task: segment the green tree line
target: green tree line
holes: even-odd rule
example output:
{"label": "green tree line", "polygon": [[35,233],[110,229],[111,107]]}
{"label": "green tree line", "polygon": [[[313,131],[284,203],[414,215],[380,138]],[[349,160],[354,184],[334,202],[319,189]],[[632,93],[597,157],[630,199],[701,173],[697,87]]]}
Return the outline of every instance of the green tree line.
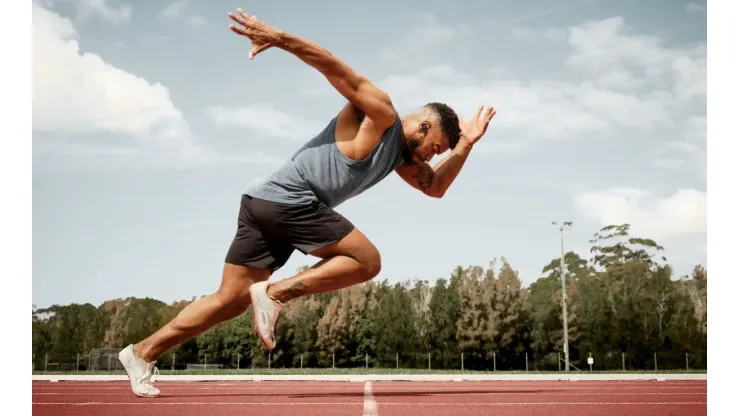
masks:
{"label": "green tree line", "polygon": [[[261,345],[253,329],[251,308],[238,318],[212,328],[160,358],[160,367],[169,369],[170,363],[203,363],[207,354],[207,363],[242,368],[280,367],[374,367],[435,368],[483,370],[514,370],[558,370],[562,364],[563,338],[560,257],[543,266],[543,276],[525,288],[516,269],[503,258],[492,261],[486,266],[456,267],[447,278],[434,281],[415,280],[392,284],[385,280],[376,280],[336,292],[300,298],[286,305],[278,323],[276,348],[269,354]],[[673,273],[655,240],[630,236],[630,227],[626,224],[603,227],[592,239],[591,257],[586,259],[571,251],[565,254],[566,289],[570,362],[579,369],[588,369],[587,357],[594,357],[594,370],[623,368],[652,370],[658,356],[660,368],[682,369],[688,364],[692,369],[706,368],[707,322],[707,271],[698,264],[690,275],[672,279]],[[139,341],[169,321],[188,304],[188,300],[167,304],[152,298],[111,299],[98,307],[88,304],[57,305],[32,311],[34,368],[43,368],[44,360],[74,361],[77,354],[87,354],[92,348],[120,348]]]}

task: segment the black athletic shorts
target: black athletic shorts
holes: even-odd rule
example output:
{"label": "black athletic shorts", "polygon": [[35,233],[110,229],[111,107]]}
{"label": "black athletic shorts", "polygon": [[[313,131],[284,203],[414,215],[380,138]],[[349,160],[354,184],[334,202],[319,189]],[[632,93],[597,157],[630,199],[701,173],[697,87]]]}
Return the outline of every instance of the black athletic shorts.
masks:
{"label": "black athletic shorts", "polygon": [[296,249],[306,254],[337,241],[348,235],[355,227],[351,222],[322,202],[316,201],[310,204],[296,205],[277,203],[243,195],[238,217],[236,234],[226,256],[226,263],[276,270],[283,266]]}

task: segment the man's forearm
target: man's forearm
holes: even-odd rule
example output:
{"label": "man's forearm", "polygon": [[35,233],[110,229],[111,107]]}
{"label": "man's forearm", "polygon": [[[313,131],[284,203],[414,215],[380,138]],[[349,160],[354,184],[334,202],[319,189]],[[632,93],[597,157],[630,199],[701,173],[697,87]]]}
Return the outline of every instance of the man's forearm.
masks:
{"label": "man's forearm", "polygon": [[450,155],[434,166],[434,176],[432,188],[434,193],[440,197],[444,194],[454,181],[458,175],[467,159],[473,146],[461,141],[457,147],[452,151]]}
{"label": "man's forearm", "polygon": [[356,72],[346,63],[333,55],[326,49],[307,39],[283,32],[277,46],[284,50],[293,54],[307,64],[313,67],[323,74],[336,90],[355,106],[362,110],[379,128],[386,128],[396,121],[396,113],[389,96],[374,85],[363,76]]}
{"label": "man's forearm", "polygon": [[325,75],[338,76],[351,71],[348,65],[333,55],[327,50],[314,42],[304,38],[288,33],[283,32],[277,46],[282,49],[294,55],[307,64],[313,67]]}

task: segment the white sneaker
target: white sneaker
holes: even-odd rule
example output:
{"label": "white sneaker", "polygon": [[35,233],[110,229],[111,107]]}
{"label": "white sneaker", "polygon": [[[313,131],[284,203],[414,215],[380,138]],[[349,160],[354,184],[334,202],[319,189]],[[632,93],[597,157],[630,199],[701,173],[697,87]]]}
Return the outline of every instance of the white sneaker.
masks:
{"label": "white sneaker", "polygon": [[135,356],[134,352],[133,345],[129,345],[119,353],[119,359],[123,366],[130,380],[132,389],[135,394],[140,397],[159,397],[160,391],[154,387],[152,377],[154,372],[158,375],[158,369],[155,367],[156,361],[147,363]]}
{"label": "white sneaker", "polygon": [[268,281],[255,283],[250,286],[250,292],[253,310],[254,321],[254,325],[258,335],[265,346],[271,350],[275,348],[276,343],[274,333],[279,314],[282,308],[282,304],[267,294]]}

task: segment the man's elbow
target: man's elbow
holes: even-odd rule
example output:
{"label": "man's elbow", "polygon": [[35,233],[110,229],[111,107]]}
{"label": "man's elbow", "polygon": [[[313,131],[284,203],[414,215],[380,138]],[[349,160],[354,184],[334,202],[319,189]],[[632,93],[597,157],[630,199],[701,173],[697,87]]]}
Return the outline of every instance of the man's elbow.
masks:
{"label": "man's elbow", "polygon": [[438,187],[431,187],[427,189],[423,192],[428,196],[437,199],[439,199],[443,197],[446,191]]}
{"label": "man's elbow", "polygon": [[367,81],[362,84],[362,87],[358,89],[357,94],[358,100],[364,108],[365,115],[378,125],[386,128],[391,126],[396,121],[397,115],[396,111],[390,96],[388,93],[378,88],[370,82]]}

